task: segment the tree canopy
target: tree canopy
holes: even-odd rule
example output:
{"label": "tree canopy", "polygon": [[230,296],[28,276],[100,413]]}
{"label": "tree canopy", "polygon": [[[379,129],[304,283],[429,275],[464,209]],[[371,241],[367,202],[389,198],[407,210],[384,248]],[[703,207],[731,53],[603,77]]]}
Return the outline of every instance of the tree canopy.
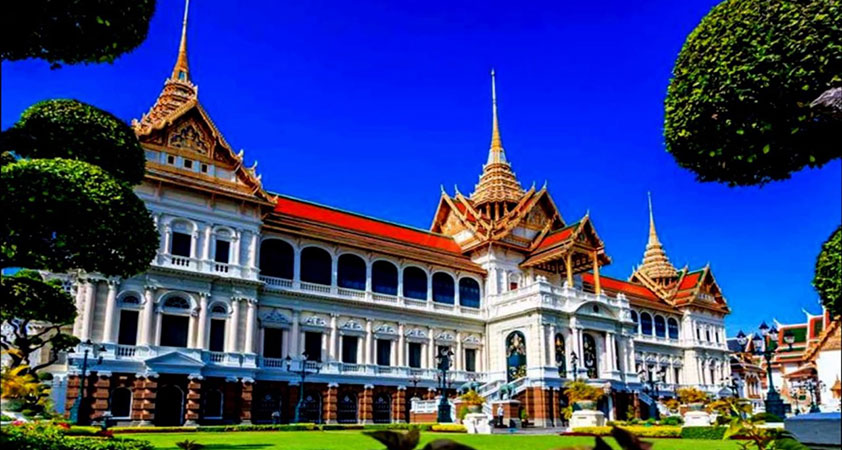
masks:
{"label": "tree canopy", "polygon": [[820,253],[817,258],[814,277],[813,284],[826,308],[830,311],[832,316],[837,316],[842,315],[842,226],[839,226],[831,235],[823,245]]}
{"label": "tree canopy", "polygon": [[676,61],[665,104],[665,146],[681,167],[692,170],[700,181],[714,181],[737,185],[752,185],[790,178],[791,173],[807,166],[818,167],[842,155],[838,119],[812,111],[809,104],[830,88],[842,85],[842,3],[836,0],[727,0],[713,8],[688,37]]}
{"label": "tree canopy", "polygon": [[3,225],[3,235],[0,241],[0,266],[5,267],[21,267],[61,272],[78,269],[110,275],[130,276],[145,270],[155,254],[158,243],[158,236],[151,217],[143,202],[134,194],[129,186],[116,180],[102,169],[87,162],[57,158],[47,159],[20,160],[2,167],[2,181],[4,188],[0,193],[0,207],[6,215]]}
{"label": "tree canopy", "polygon": [[61,328],[72,324],[77,314],[75,306],[68,293],[64,291],[57,279],[46,283],[37,271],[23,270],[12,276],[0,276],[0,295],[4,300],[3,308],[0,308],[0,322],[9,324],[11,332],[0,334],[0,345],[8,353],[12,367],[30,364],[29,357],[39,349],[50,350],[50,356],[39,361],[33,361],[31,368],[33,372],[52,363],[57,359],[58,353],[73,347],[79,342],[78,338],[62,332]]}
{"label": "tree canopy", "polygon": [[144,41],[147,35],[150,20],[155,10],[155,0],[118,1],[112,0],[28,0],[14,3],[14,7],[8,7],[0,20],[0,59],[13,61],[29,58],[38,58],[48,61],[55,67],[64,64],[111,62],[117,57],[136,48]]}
{"label": "tree canopy", "polygon": [[17,123],[0,135],[0,151],[14,151],[17,155],[27,158],[61,158],[82,160],[101,167],[117,178],[132,185],[140,183],[144,174],[144,154],[132,129],[126,123],[109,113],[100,109],[76,100],[55,99],[36,103],[24,111]]}

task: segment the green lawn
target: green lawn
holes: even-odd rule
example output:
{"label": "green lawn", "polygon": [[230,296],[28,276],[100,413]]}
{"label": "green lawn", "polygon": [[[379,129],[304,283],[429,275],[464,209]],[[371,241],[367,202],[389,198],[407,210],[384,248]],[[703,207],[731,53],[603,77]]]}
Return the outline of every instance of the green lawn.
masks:
{"label": "green lawn", "polygon": [[[191,439],[205,445],[207,450],[255,450],[288,449],[316,450],[329,449],[359,449],[374,450],[383,448],[378,442],[358,431],[333,431],[291,432],[263,431],[261,432],[218,432],[119,434],[118,437],[127,437],[148,440],[161,449],[177,449],[175,442]],[[428,441],[440,438],[452,439],[481,450],[485,449],[504,450],[537,450],[552,449],[580,445],[593,445],[594,438],[586,437],[564,437],[552,435],[470,435],[462,434],[422,432],[421,447]],[[676,449],[708,450],[721,449],[739,449],[738,443],[734,441],[672,439],[645,439],[655,443],[654,448],[659,450]]]}

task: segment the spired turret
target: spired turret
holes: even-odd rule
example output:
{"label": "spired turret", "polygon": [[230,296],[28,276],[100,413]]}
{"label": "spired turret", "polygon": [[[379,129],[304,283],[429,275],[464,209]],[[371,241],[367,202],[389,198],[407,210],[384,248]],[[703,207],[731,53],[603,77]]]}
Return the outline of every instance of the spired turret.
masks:
{"label": "spired turret", "polygon": [[649,235],[643,258],[642,264],[638,267],[636,272],[641,274],[650,280],[660,285],[665,287],[675,282],[678,278],[678,271],[669,260],[666,254],[665,250],[658,237],[655,226],[651,195],[649,195]]}

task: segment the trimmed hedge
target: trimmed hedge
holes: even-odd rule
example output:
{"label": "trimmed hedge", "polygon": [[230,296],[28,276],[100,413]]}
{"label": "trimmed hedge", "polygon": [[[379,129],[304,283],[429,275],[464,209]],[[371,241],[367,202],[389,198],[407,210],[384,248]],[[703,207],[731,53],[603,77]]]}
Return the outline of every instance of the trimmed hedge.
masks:
{"label": "trimmed hedge", "polygon": [[[416,423],[374,424],[370,425],[354,424],[325,424],[301,423],[299,424],[275,424],[253,425],[224,425],[181,427],[113,427],[108,429],[115,433],[158,433],[177,432],[181,433],[190,432],[230,432],[253,431],[284,431],[288,432],[303,431],[325,431],[348,430],[404,430],[417,429],[421,431],[431,431],[436,423]],[[77,428],[94,428],[92,427],[73,427]]]}
{"label": "trimmed hedge", "polygon": [[468,432],[464,425],[456,424],[436,424],[431,426],[431,431],[436,432],[464,433]]}
{"label": "trimmed hedge", "polygon": [[20,450],[154,450],[152,444],[147,441],[102,437],[90,437],[66,436],[65,431],[53,425],[35,424],[27,424],[19,426],[4,426],[0,435],[0,448]]}
{"label": "trimmed hedge", "polygon": [[[621,428],[633,433],[639,437],[656,438],[676,438],[681,437],[682,431],[681,427],[675,426],[622,426]],[[601,427],[579,427],[573,429],[573,434],[578,434],[596,436],[610,436],[612,427],[610,426],[603,426]]]}
{"label": "trimmed hedge", "polygon": [[689,426],[681,429],[680,437],[684,439],[720,440],[722,440],[727,429],[725,426]]}

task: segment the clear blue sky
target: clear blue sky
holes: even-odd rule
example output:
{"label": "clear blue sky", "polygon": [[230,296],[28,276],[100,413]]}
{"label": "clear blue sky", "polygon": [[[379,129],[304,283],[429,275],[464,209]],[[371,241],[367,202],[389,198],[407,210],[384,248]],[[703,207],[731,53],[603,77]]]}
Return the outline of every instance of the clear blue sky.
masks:
{"label": "clear blue sky", "polygon": [[[489,68],[496,67],[503,142],[510,160],[524,187],[545,182],[566,221],[576,220],[589,211],[613,261],[603,273],[624,278],[641,259],[647,235],[646,192],[652,190],[659,233],[674,264],[698,268],[709,262],[734,311],[728,320],[729,332],[756,327],[761,320],[802,321],[801,309],[821,311],[810,282],[819,245],[840,222],[840,162],[799,173],[790,180],[755,189],[696,183],[692,174],[679,168],[664,150],[662,132],[663,100],[674,60],[685,38],[716,1],[568,2],[305,1],[250,2],[234,9],[234,2],[195,0],[191,4],[189,42],[191,73],[200,90],[200,99],[235,150],[243,147],[248,161],[259,160],[265,186],[271,190],[423,228],[429,227],[442,183],[452,193],[454,183],[465,193],[472,191],[486,157],[490,134]],[[39,60],[2,64],[2,128],[9,127],[29,104],[46,98],[73,97],[100,106],[127,120],[140,117],[153,103],[175,61],[183,3],[178,0],[160,0],[146,42],[111,65],[76,66],[53,70]]]}

